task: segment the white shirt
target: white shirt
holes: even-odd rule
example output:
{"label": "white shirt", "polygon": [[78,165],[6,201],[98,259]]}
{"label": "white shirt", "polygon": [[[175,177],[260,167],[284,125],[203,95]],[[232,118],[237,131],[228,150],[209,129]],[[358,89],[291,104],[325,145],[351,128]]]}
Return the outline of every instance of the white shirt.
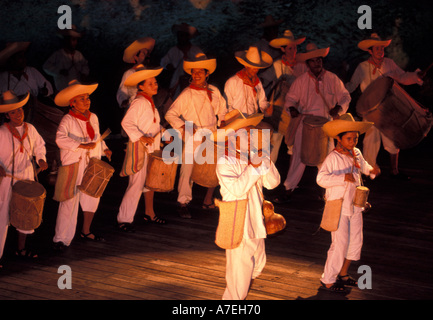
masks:
{"label": "white shirt", "polygon": [[124,83],[127,78],[136,71],[135,70],[134,68],[131,68],[126,71],[125,72],[122,77],[121,82],[117,91],[116,96],[117,101],[120,107],[122,105],[123,100],[128,100],[130,105],[134,99],[135,99],[137,91],[138,90],[136,86],[125,86]]}
{"label": "white shirt", "polygon": [[324,117],[330,119],[329,110],[336,106],[336,104],[340,105],[343,110],[338,113],[343,114],[348,110],[351,99],[349,92],[347,91],[342,82],[334,73],[324,70],[323,78],[319,82],[319,93],[316,92],[316,81],[310,73],[311,72],[306,72],[300,76],[294,81],[285,97],[285,110],[289,113],[289,107],[296,107],[301,114],[307,114]]}
{"label": "white shirt", "polygon": [[50,82],[36,69],[32,67],[26,66],[23,72],[27,75],[27,79],[23,74],[19,80],[14,76],[7,71],[0,73],[0,93],[7,92],[5,91],[11,90],[18,96],[27,94],[28,91],[32,96],[37,97],[40,89],[41,89],[45,86],[48,91],[48,96],[53,94],[53,88]]}
{"label": "white shirt", "polygon": [[219,157],[216,170],[218,179],[220,184],[220,191],[223,201],[230,201],[248,199],[244,227],[243,239],[253,239],[266,238],[266,231],[262,209],[263,197],[263,188],[272,189],[278,186],[280,182],[280,176],[278,171],[275,166],[268,157],[262,163],[258,168],[256,168],[232,156]]}
{"label": "white shirt", "polygon": [[266,95],[262,83],[260,82],[255,86],[256,94],[251,86],[245,85],[242,79],[238,76],[234,75],[226,81],[224,89],[224,93],[227,101],[228,112],[232,111],[236,109],[245,114],[250,115],[256,113],[260,110],[263,112],[269,107],[269,103],[267,100]]}
{"label": "white shirt", "polygon": [[353,167],[353,175],[355,179],[355,183],[344,181],[346,173],[351,173],[354,161],[353,158],[334,150],[326,157],[318,173],[316,180],[321,187],[326,188],[326,194],[325,196],[327,200],[343,199],[342,215],[352,216],[356,207],[353,206],[353,201],[356,189],[356,187],[361,185],[361,173],[369,175],[373,167],[365,161],[359,149],[354,148],[355,155],[360,168]]}
{"label": "white shirt", "polygon": [[388,76],[392,78],[398,82],[404,85],[416,84],[422,85],[423,81],[418,77],[417,72],[421,70],[418,69],[414,72],[406,72],[401,69],[393,60],[385,57],[382,63],[380,68],[376,70],[375,74],[372,73],[376,67],[367,61],[369,60],[363,62],[358,65],[354,72],[350,81],[346,85],[347,90],[352,93],[359,85],[362,92],[367,88],[369,84],[379,77],[384,76]]}
{"label": "white shirt", "polygon": [[[63,48],[54,52],[46,61],[43,66],[43,70],[48,74],[52,76],[54,80],[56,89],[59,91],[67,87],[70,81],[75,79],[80,80],[82,75],[88,76],[89,72],[88,61],[84,57],[81,52],[75,50],[73,54],[66,52]],[[68,74],[64,75],[60,74],[60,70],[68,70]]]}
{"label": "white shirt", "polygon": [[193,89],[189,87],[185,88],[174,102],[166,113],[165,118],[174,129],[180,129],[185,123],[185,121],[193,121],[195,129],[204,128],[213,131],[217,129],[217,115],[218,117],[218,122],[224,120],[224,117],[227,112],[225,100],[216,86],[209,85],[209,88],[212,92],[212,100],[211,102],[206,91],[202,90]]}
{"label": "white shirt", "polygon": [[59,125],[56,135],[56,143],[60,149],[61,162],[63,166],[75,163],[81,160],[88,161],[87,156],[88,151],[90,158],[94,157],[100,159],[107,147],[104,141],[102,140],[97,144],[95,148],[90,150],[78,148],[81,143],[86,143],[95,142],[100,138],[99,123],[98,118],[95,113],[91,113],[90,118],[90,123],[95,133],[93,140],[88,135],[86,127],[86,122],[67,114],[63,117]]}

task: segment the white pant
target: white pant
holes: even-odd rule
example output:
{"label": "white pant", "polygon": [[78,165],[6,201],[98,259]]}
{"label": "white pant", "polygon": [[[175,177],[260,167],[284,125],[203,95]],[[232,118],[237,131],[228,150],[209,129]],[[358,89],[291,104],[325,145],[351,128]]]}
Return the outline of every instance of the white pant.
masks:
{"label": "white pant", "polygon": [[395,145],[392,140],[387,137],[375,127],[373,125],[365,134],[363,142],[363,151],[362,151],[364,158],[370,165],[374,166],[376,163],[376,159],[382,142],[385,150],[391,154],[399,154],[399,149]]}
{"label": "white pant", "polygon": [[238,248],[226,250],[226,279],[227,285],[223,297],[224,300],[244,300],[248,293],[251,282],[251,280],[257,278],[261,273],[266,263],[265,243],[263,238],[261,239],[244,239]]}
{"label": "white pant", "polygon": [[141,195],[145,192],[150,191],[144,187],[145,184],[147,173],[148,155],[146,154],[145,156],[143,168],[135,174],[129,176],[129,183],[122,200],[117,217],[118,223],[132,223],[136,212]]}
{"label": "white pant", "polygon": [[359,260],[361,255],[361,250],[363,242],[363,220],[362,211],[359,210],[351,216],[341,215],[338,230],[331,232],[332,242],[327,254],[327,259],[325,265],[324,272],[321,278],[321,281],[326,284],[334,284],[343,265],[345,259],[353,261]]}

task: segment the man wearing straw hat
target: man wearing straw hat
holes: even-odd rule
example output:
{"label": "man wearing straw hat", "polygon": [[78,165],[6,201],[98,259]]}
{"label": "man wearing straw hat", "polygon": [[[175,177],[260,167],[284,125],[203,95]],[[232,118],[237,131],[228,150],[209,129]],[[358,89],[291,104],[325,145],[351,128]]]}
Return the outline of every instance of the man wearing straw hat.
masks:
{"label": "man wearing straw hat", "polygon": [[239,51],[235,53],[235,58],[245,67],[225,82],[224,92],[227,102],[228,112],[236,110],[246,115],[250,115],[259,112],[259,111],[264,112],[269,106],[263,86],[257,74],[260,69],[264,69],[270,67],[273,61],[270,55],[265,52],[259,50],[257,47],[252,46],[246,51]]}
{"label": "man wearing straw hat", "polygon": [[[280,182],[280,176],[277,169],[268,156],[261,153],[261,149],[254,150],[255,141],[251,141],[253,134],[263,117],[263,114],[256,114],[246,117],[241,115],[213,134],[212,139],[219,145],[223,145],[224,154],[218,159],[217,168],[217,176],[221,186],[220,190],[223,202],[227,202],[247,199],[245,218],[241,220],[237,218],[242,215],[234,215],[235,222],[219,223],[218,228],[224,228],[223,233],[232,234],[235,229],[241,232],[236,236],[238,245],[237,247],[226,249],[226,286],[223,296],[223,300],[242,300],[246,298],[253,280],[260,275],[266,263],[265,240],[267,235],[262,210],[263,198],[263,188],[272,189],[278,186]],[[220,210],[220,215],[229,214]]]}
{"label": "man wearing straw hat", "polygon": [[88,62],[81,52],[76,49],[79,40],[82,36],[82,33],[78,32],[76,27],[74,24],[71,29],[66,29],[58,31],[58,35],[62,40],[62,48],[54,52],[46,61],[43,65],[43,70],[48,74],[53,77],[56,89],[59,91],[67,87],[70,81],[76,79],[83,82],[89,74]]}
{"label": "man wearing straw hat", "polygon": [[[192,122],[194,133],[199,130],[207,136],[206,131],[209,133],[216,131],[218,124],[224,121],[227,112],[226,103],[223,97],[217,87],[208,83],[208,77],[216,70],[216,59],[208,58],[204,53],[200,53],[193,59],[184,61],[183,66],[186,73],[191,75],[192,82],[188,87],[184,89],[168,110],[165,116],[166,119],[173,128],[182,132],[185,143],[183,150],[184,155],[181,167],[178,188],[178,202],[180,206],[179,211],[181,217],[186,218],[192,218],[187,207],[192,198],[192,185],[191,176],[193,168],[193,163],[186,163],[188,156],[187,145],[193,140],[193,147],[191,151],[194,152],[202,144],[201,140],[197,141],[191,136],[189,139],[185,134],[185,130],[186,122]],[[208,188],[207,193],[203,202],[203,209],[210,209],[214,208],[213,201],[213,194],[214,188]]]}
{"label": "man wearing straw hat", "polygon": [[[303,175],[306,166],[301,160],[303,120],[305,115],[319,116],[329,120],[337,118],[347,111],[351,99],[350,95],[337,75],[328,71],[323,68],[323,58],[327,56],[329,52],[329,48],[319,48],[313,43],[309,43],[306,48],[306,52],[298,55],[298,61],[305,61],[309,70],[296,79],[291,86],[285,98],[285,110],[290,113],[291,118],[298,118],[299,124],[296,130],[294,139],[293,152],[290,161],[289,171],[284,182],[285,192],[274,200],[279,203],[289,201],[291,194],[298,185]],[[328,144],[328,152],[332,150],[333,146],[333,140],[329,139]]]}
{"label": "man wearing straw hat", "polygon": [[[391,40],[383,40],[374,32],[370,38],[359,42],[358,46],[361,50],[366,51],[371,55],[367,60],[360,63],[355,70],[350,81],[345,86],[351,94],[359,86],[362,93],[376,78],[384,76],[388,76],[394,79],[398,82],[405,85],[417,84],[422,85],[422,78],[419,68],[414,72],[404,72],[392,59],[385,57],[385,48],[390,45]],[[400,172],[398,168],[398,161],[399,149],[395,146],[394,142],[373,126],[368,131],[365,135],[363,142],[363,153],[368,162],[374,165],[382,142],[385,149],[390,154],[391,174],[392,178],[404,180],[409,180],[408,176]]]}
{"label": "man wearing straw hat", "polygon": [[100,198],[93,197],[82,192],[77,188],[81,183],[86,168],[91,157],[99,159],[104,155],[110,160],[112,152],[106,145],[100,134],[98,117],[93,113],[89,111],[90,105],[90,96],[96,89],[98,84],[83,85],[78,80],[72,80],[69,85],[57,94],[55,98],[56,105],[64,107],[70,106],[70,111],[62,119],[59,125],[56,135],[56,142],[60,150],[62,166],[66,166],[78,163],[77,177],[75,181],[69,181],[74,187],[75,192],[72,198],[60,202],[58,211],[54,237],[53,240],[55,250],[62,251],[70,245],[75,235],[79,206],[81,206],[83,213],[83,223],[80,236],[83,240],[98,241],[103,239],[96,235],[90,230],[94,216],[99,204]]}
{"label": "man wearing straw hat", "polygon": [[[30,94],[28,93],[24,96],[17,97],[12,91],[5,91],[0,98],[0,114],[5,116],[7,122],[0,127],[0,140],[2,144],[0,151],[0,259],[2,258],[9,222],[9,206],[12,195],[12,185],[21,180],[35,180],[35,169],[32,160],[34,156],[41,170],[47,170],[45,142],[31,123],[24,122],[24,114],[23,107],[28,101]],[[23,257],[37,258],[36,254],[26,247],[25,243],[27,234],[32,234],[34,230],[18,230],[18,247],[16,252],[16,256]]]}
{"label": "man wearing straw hat", "polygon": [[[278,114],[277,108],[284,106],[284,101],[286,93],[295,79],[308,70],[305,62],[300,62],[296,60],[297,46],[304,42],[306,38],[302,37],[296,39],[290,30],[285,30],[283,36],[275,39],[270,42],[271,46],[278,49],[282,52],[281,58],[274,60],[273,66],[267,69],[260,75],[266,94],[270,98],[271,109]],[[271,143],[272,147],[271,152],[271,160],[276,163],[281,143],[284,135],[276,130],[271,137]],[[281,123],[283,115],[281,115],[278,119]],[[278,102],[278,106],[274,104]],[[291,146],[288,146],[290,151]]]}

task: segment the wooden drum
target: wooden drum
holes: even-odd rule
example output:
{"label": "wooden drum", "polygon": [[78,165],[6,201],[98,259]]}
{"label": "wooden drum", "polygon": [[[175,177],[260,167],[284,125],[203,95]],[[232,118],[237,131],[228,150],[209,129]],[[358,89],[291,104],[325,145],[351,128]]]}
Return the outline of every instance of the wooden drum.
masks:
{"label": "wooden drum", "polygon": [[364,186],[358,186],[356,189],[353,202],[353,205],[359,207],[365,207],[368,199],[369,192],[369,188],[368,188]]}
{"label": "wooden drum", "polygon": [[322,129],[323,125],[329,120],[325,118],[318,116],[306,116],[303,122],[302,138],[301,159],[302,163],[309,166],[316,166],[322,163],[327,155],[328,143],[328,138]]}
{"label": "wooden drum", "polygon": [[41,184],[35,181],[26,180],[15,182],[12,188],[12,194],[9,211],[10,215],[10,223],[19,230],[33,230],[39,227],[42,221],[42,216],[46,195],[46,190]]}
{"label": "wooden drum", "polygon": [[106,187],[110,179],[114,172],[114,168],[112,166],[105,162],[96,158],[91,158],[87,167],[85,171],[82,179],[81,184],[78,188],[81,192],[96,198],[100,198],[105,190]]}
{"label": "wooden drum", "polygon": [[165,163],[162,154],[163,150],[155,150],[154,152],[149,154],[148,160],[146,181],[145,186],[147,189],[159,192],[169,192],[173,190],[176,177],[177,169],[177,161],[173,160],[171,163]]}
{"label": "wooden drum", "polygon": [[374,126],[386,136],[393,141],[396,146],[401,149],[407,149],[416,146],[428,133],[431,127],[433,118],[431,113],[423,108],[406,92],[392,79],[388,77],[381,77],[372,82],[361,95],[357,102],[356,109],[358,115],[371,122],[374,122]]}
{"label": "wooden drum", "polygon": [[285,229],[286,225],[286,221],[284,217],[280,214],[274,212],[274,207],[272,203],[270,201],[264,200],[263,203],[263,214],[265,219],[265,223],[266,231],[268,235],[272,235],[277,233]]}

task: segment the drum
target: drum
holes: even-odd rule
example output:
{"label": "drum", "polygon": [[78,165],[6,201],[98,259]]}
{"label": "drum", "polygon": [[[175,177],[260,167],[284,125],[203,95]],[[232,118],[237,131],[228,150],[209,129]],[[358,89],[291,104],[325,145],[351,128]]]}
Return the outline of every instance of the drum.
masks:
{"label": "drum", "polygon": [[361,95],[357,102],[356,109],[358,115],[371,122],[374,122],[374,126],[386,136],[393,141],[396,146],[401,149],[407,149],[415,146],[429,133],[432,123],[432,114],[423,108],[391,78],[387,77],[381,77],[372,82]]}
{"label": "drum", "polygon": [[114,172],[114,168],[107,163],[99,159],[95,158],[91,158],[82,178],[81,185],[78,186],[78,189],[82,192],[88,195],[96,198],[100,198],[105,190],[108,183]]}
{"label": "drum", "polygon": [[279,214],[274,212],[274,207],[272,203],[270,201],[264,200],[263,203],[263,214],[265,218],[265,223],[266,231],[268,235],[272,235],[277,233],[285,229],[286,225],[286,221],[284,217],[283,216]]}
{"label": "drum", "polygon": [[[214,156],[213,163],[210,163],[210,161],[205,161],[201,164],[199,164],[194,160],[193,168],[191,176],[191,180],[195,183],[201,186],[208,188],[213,188],[218,186],[219,182],[216,174],[217,156],[217,148],[214,148]],[[202,152],[202,156],[205,157],[206,148]]]}
{"label": "drum", "polygon": [[147,173],[145,185],[147,189],[159,192],[169,192],[173,190],[176,177],[177,169],[177,162],[178,161],[174,160],[170,163],[165,163],[162,154],[163,150],[155,150],[154,152],[149,154],[148,157]]}
{"label": "drum", "polygon": [[279,81],[275,87],[272,92],[270,101],[272,110],[272,113],[270,117],[265,117],[265,121],[271,124],[274,130],[279,133],[285,135],[287,132],[289,124],[291,120],[290,116],[284,109],[285,97],[290,87],[289,81]]}
{"label": "drum", "polygon": [[353,202],[353,205],[359,207],[365,207],[368,199],[369,192],[369,188],[368,188],[364,186],[358,186],[356,189]]}
{"label": "drum", "polygon": [[12,188],[12,194],[9,211],[10,215],[10,223],[19,230],[33,230],[39,227],[42,221],[42,216],[46,195],[46,190],[41,184],[35,181],[23,180],[15,183]]}
{"label": "drum", "polygon": [[327,155],[328,143],[328,138],[322,129],[323,125],[329,120],[325,118],[318,116],[306,116],[303,122],[302,138],[301,159],[302,163],[309,166],[316,166],[322,163]]}

